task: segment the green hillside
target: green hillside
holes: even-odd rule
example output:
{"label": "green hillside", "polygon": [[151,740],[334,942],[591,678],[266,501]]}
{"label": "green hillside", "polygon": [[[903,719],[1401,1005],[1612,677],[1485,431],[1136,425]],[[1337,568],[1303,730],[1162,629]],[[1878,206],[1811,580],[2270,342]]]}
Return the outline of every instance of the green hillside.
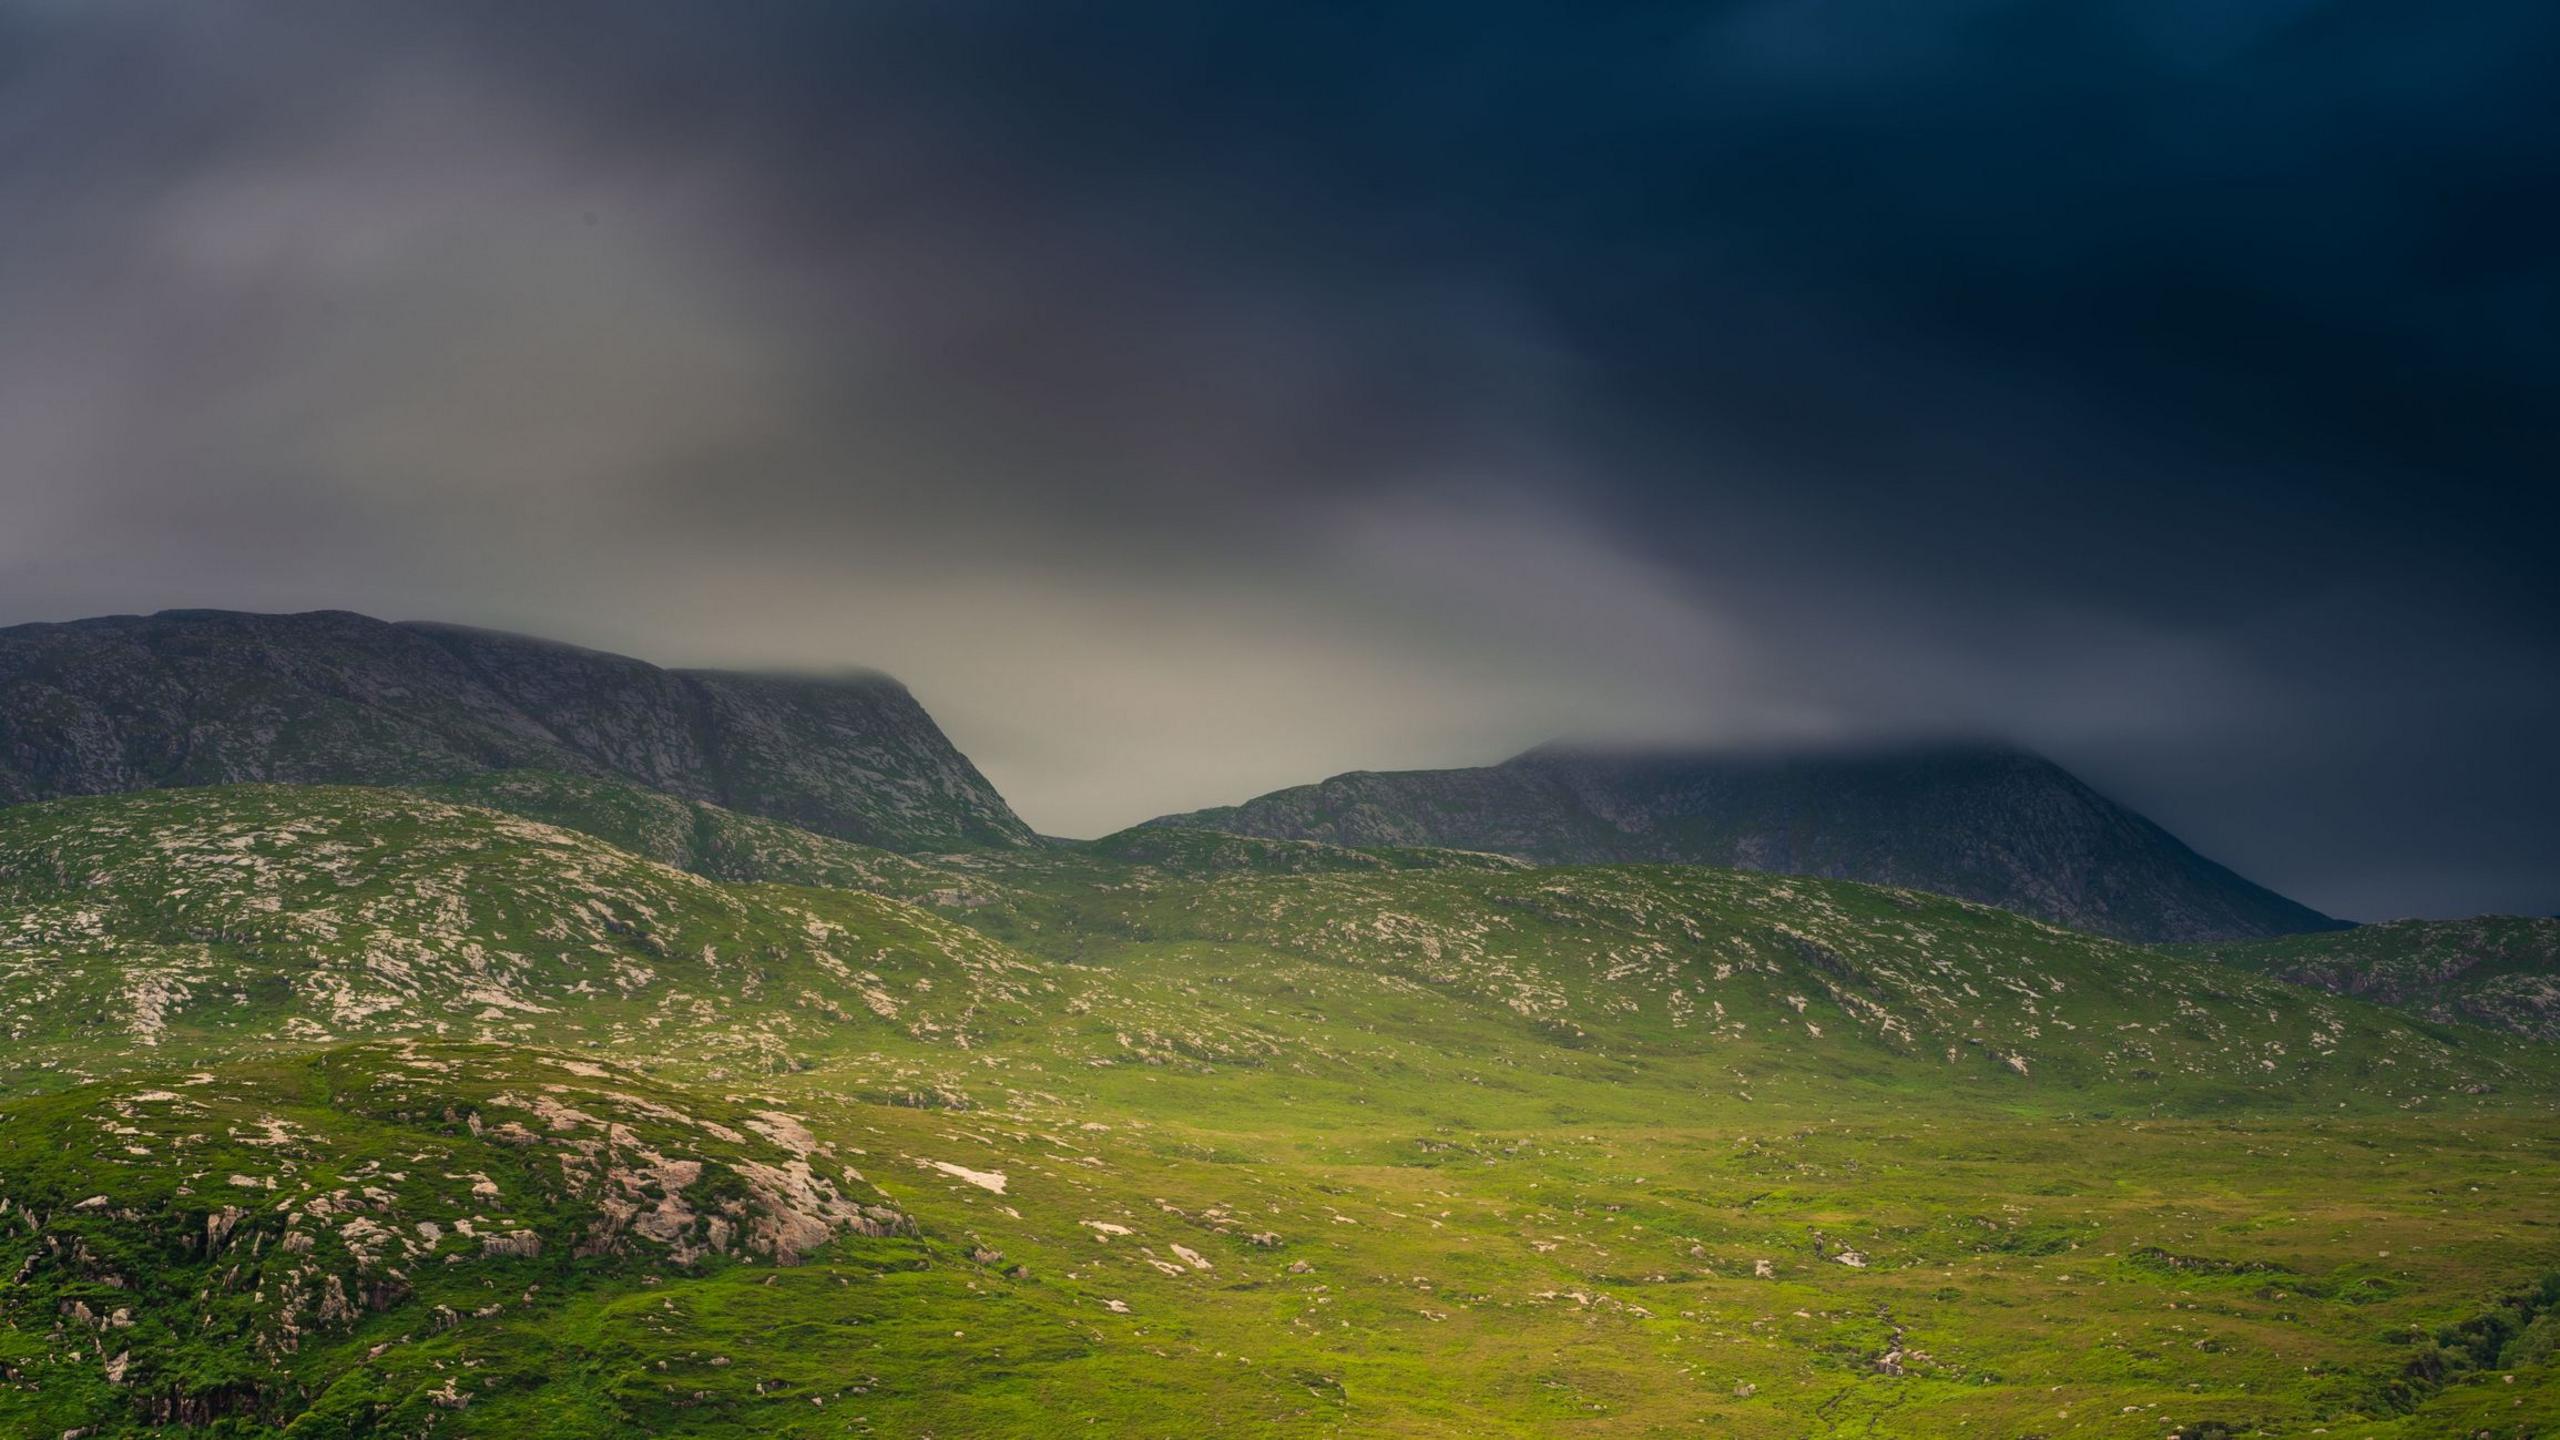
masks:
{"label": "green hillside", "polygon": [[404,792],[342,788],[246,787],[213,791],[163,791],[0,809],[0,905],[15,917],[0,951],[0,1020],[11,1042],[5,1084],[26,1087],[164,1065],[271,1055],[277,1046],[388,1036],[562,1045],[612,1055],[657,1054],[669,1043],[713,1070],[790,1068],[812,1051],[893,1042],[960,1043],[986,1028],[1035,1023],[1032,991],[1053,984],[1038,963],[930,912],[867,892],[726,886],[635,856],[584,834]]}
{"label": "green hillside", "polygon": [[697,844],[741,821],[532,781],[481,792],[707,871],[745,854],[725,881],[448,793],[273,787],[145,792],[0,811],[0,1433],[341,1436],[2058,1435],[2295,1434],[2413,1437],[2560,1425],[2544,1277],[2560,1267],[2560,1066],[2539,1047],[1913,892],[1682,867],[1537,868],[1444,852],[1366,852],[1178,834],[894,861],[774,834]]}
{"label": "green hillside", "polygon": [[2546,1041],[2560,1040],[2560,918],[2486,916],[2450,921],[2406,920],[2360,926],[2347,931],[2186,948],[2182,952],[2297,984],[2393,1006],[2438,1022],[2481,1026]]}
{"label": "green hillside", "polygon": [[718,881],[776,883],[874,892],[919,901],[958,904],[983,898],[984,884],[962,871],[893,852],[824,836],[773,820],[620,782],[534,770],[512,770],[477,776],[449,784],[410,787],[418,793],[465,805],[500,811],[600,838],[625,851]]}

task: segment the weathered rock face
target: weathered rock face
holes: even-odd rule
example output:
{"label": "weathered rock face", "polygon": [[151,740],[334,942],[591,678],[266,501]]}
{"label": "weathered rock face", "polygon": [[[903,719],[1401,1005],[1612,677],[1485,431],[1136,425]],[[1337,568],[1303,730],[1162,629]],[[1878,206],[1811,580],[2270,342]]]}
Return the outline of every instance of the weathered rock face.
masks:
{"label": "weathered rock face", "polygon": [[[794,1265],[820,1247],[913,1233],[914,1226],[793,1115],[677,1088],[608,1064],[515,1047],[379,1044],[344,1047],[287,1062],[88,1087],[56,1100],[39,1120],[0,1130],[0,1277],[0,1327],[42,1340],[12,1350],[19,1389],[63,1395],[104,1434],[245,1416],[259,1434],[285,1425],[357,1357],[347,1349],[359,1327],[383,1321],[363,1359],[436,1335],[542,1325],[560,1296],[588,1280],[677,1274],[729,1262]],[[410,1383],[430,1408],[459,1408],[468,1375]]]}
{"label": "weathered rock face", "polygon": [[1685,862],[1903,886],[1992,904],[2091,933],[2148,942],[2251,937],[2337,927],[2338,922],[2245,880],[2038,756],[1994,745],[1948,745],[1890,751],[1799,753],[1638,753],[1544,746],[1498,766],[1453,770],[1347,774],[1228,807],[1163,818],[1150,823],[1355,846],[1420,845],[1490,851],[1545,863]]}
{"label": "weathered rock face", "polygon": [[496,770],[535,769],[616,778],[868,844],[909,851],[1033,843],[1033,834],[899,683],[878,674],[825,678],[661,669],[638,660],[522,637],[434,624],[388,623],[340,611],[285,615],[177,611],[0,629],[0,802],[157,787],[263,781],[397,785],[453,780]]}

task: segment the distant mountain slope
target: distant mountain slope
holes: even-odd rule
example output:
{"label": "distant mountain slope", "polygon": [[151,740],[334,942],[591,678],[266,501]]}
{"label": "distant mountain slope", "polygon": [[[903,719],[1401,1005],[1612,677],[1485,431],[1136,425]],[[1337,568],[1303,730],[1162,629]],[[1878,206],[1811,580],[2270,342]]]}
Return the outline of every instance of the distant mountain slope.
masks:
{"label": "distant mountain slope", "polygon": [[[582,833],[400,789],[261,785],[86,796],[0,811],[0,1092],[274,1057],[283,1050],[380,1039],[543,1045],[751,1075],[1039,1050],[1058,1062],[1333,1066],[1423,986],[1433,1001],[1399,1022],[1437,1050],[1520,1056],[1524,1042],[1833,1084],[1852,1073],[2217,1103],[2237,1087],[2288,1105],[2323,1096],[2390,1102],[2549,1082],[2535,1048],[2486,1032],[2440,1037],[2397,1014],[2220,966],[2053,929],[1993,908],[1914,893],[1681,865],[1538,870],[1493,859],[1348,856],[1303,871],[1269,866],[1298,848],[1233,841],[1235,854],[1200,863],[1216,837],[1169,831],[1174,851],[1130,863],[1089,851],[984,852],[1004,889],[965,920],[871,893],[708,880]],[[1233,1010],[1203,991],[1248,981],[1297,998]]]}
{"label": "distant mountain slope", "polygon": [[2192,947],[2189,953],[2285,980],[2398,1008],[2439,1022],[2472,1024],[2547,1040],[2560,1040],[2560,918],[2491,916],[2449,921],[2407,920],[2361,926],[2348,930],[2257,941]]}
{"label": "distant mountain slope", "polygon": [[1125,865],[1152,867],[1166,873],[1198,878],[1251,874],[1300,874],[1442,869],[1505,870],[1525,868],[1519,860],[1486,852],[1390,847],[1356,850],[1320,842],[1272,839],[1215,831],[1142,824],[1076,847],[1088,854]]}
{"label": "distant mountain slope", "polygon": [[807,677],[661,669],[641,661],[525,637],[434,624],[388,623],[341,611],[286,615],[177,611],[0,629],[0,802],[170,786],[266,781],[392,785],[457,781],[487,771],[529,768],[621,779],[849,840],[899,850],[1034,843],[1031,832],[900,684],[884,676]]}
{"label": "distant mountain slope", "polygon": [[2245,880],[2038,756],[2000,745],[1960,744],[1857,752],[1649,753],[1548,746],[1490,768],[1347,774],[1232,806],[1161,818],[1151,824],[1359,846],[1408,845],[1491,851],[1546,863],[1687,862],[1896,885],[1990,903],[2091,933],[2151,942],[2244,938],[2331,928],[2340,923]]}

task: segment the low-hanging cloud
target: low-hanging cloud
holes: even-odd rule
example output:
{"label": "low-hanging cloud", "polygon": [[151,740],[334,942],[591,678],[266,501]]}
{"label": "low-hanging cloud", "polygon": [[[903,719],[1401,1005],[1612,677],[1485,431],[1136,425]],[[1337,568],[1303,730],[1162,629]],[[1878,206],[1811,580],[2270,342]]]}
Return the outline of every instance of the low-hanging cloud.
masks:
{"label": "low-hanging cloud", "polygon": [[[1951,85],[2020,112],[2087,102],[1980,86],[1989,56],[1937,21],[1864,28],[1781,2],[1714,8],[1673,38],[1631,13],[1436,24],[1150,7],[1074,20],[1037,7],[848,5],[725,18],[701,6],[0,5],[0,207],[0,617],[35,619],[176,605],[348,609],[518,627],[676,663],[875,665],[904,677],[1035,825],[1083,834],[1348,768],[1484,762],[1553,735],[1725,740],[1993,730],[2044,746],[2257,876],[2347,914],[2553,905],[2555,775],[2532,726],[2557,716],[2550,603],[2489,496],[2496,436],[2452,444],[2427,515],[2396,524],[2459,317],[2550,279],[2505,253],[2349,316],[2336,297],[2402,261],[2345,251],[2257,286],[2251,261],[2179,232],[2154,249],[2233,307],[2193,326],[2126,308],[2169,282],[2078,220],[2023,237],[2056,174],[1932,104]],[[2253,24],[2160,29],[2146,64],[2210,77],[2274,51],[2299,75],[2267,104],[2310,128],[2362,41],[2289,52],[2321,5]],[[2341,347],[2415,366],[2409,414],[2360,411],[2314,428],[2303,396]],[[2551,356],[2502,328],[2465,353],[2468,415]],[[2183,130],[2116,162],[2149,205],[2198,165]],[[2235,410],[2227,342],[2259,348],[2260,403]],[[2037,43],[2095,74],[2126,63],[2065,28]],[[2058,329],[2074,274],[2098,276],[2077,337]],[[1985,255],[2020,268],[1952,319]],[[2258,135],[2262,166],[2302,165],[2309,143]],[[1992,175],[1948,168],[1966,144],[1991,145]]]}

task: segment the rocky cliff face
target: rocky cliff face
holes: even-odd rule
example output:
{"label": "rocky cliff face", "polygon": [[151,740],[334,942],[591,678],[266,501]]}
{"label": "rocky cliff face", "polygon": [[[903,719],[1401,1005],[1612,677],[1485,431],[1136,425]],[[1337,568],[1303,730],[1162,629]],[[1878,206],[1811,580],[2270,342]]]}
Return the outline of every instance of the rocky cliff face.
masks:
{"label": "rocky cliff face", "polygon": [[537,769],[616,778],[868,844],[908,851],[1035,843],[1031,832],[900,684],[884,676],[805,677],[661,669],[641,661],[529,638],[443,625],[386,622],[343,612],[278,615],[179,611],[0,629],[0,802],[157,787],[263,781],[392,785],[450,781],[493,770]]}
{"label": "rocky cliff face", "polygon": [[2237,876],[2042,758],[2003,746],[1967,744],[1866,752],[1782,753],[1642,753],[1550,746],[1493,767],[1389,773],[1356,772],[1223,808],[1167,817],[1153,823],[1358,846],[1424,845],[1486,850],[1546,863],[1687,862],[1896,885],[1994,904],[2084,931],[2141,942],[2251,937],[2336,927],[2337,922]]}

